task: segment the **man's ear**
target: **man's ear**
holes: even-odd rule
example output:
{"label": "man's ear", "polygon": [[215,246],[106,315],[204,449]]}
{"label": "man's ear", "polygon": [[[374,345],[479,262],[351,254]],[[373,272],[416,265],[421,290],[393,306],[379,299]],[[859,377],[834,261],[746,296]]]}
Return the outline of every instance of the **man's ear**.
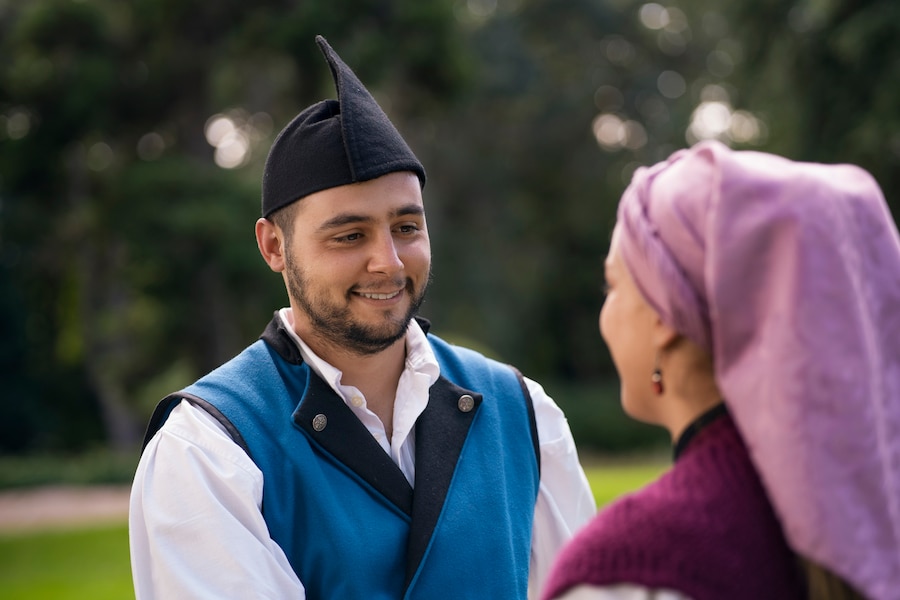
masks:
{"label": "man's ear", "polygon": [[264,218],[260,218],[256,223],[255,228],[256,239],[260,253],[272,271],[277,272],[282,272],[285,267],[284,252],[285,254],[284,239],[283,232],[272,222]]}

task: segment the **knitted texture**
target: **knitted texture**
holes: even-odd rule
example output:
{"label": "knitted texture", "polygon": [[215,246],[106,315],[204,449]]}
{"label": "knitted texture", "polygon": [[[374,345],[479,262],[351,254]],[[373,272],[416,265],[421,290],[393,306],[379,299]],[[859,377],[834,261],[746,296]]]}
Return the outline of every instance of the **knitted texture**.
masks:
{"label": "knitted texture", "polygon": [[677,590],[696,600],[793,600],[802,597],[803,590],[793,553],[786,544],[781,528],[730,416],[724,415],[698,433],[670,471],[640,491],[624,497],[599,513],[558,556],[544,592],[544,600],[550,600],[581,583],[599,586],[627,583]]}
{"label": "knitted texture", "polygon": [[896,600],[900,595],[900,301],[900,234],[883,193],[873,176],[856,166],[800,162],[761,152],[731,150],[719,141],[707,140],[672,155],[667,161],[638,169],[619,206],[616,227],[622,259],[642,295],[667,325],[710,352],[717,384],[741,433],[793,550],[837,574],[873,600]]}

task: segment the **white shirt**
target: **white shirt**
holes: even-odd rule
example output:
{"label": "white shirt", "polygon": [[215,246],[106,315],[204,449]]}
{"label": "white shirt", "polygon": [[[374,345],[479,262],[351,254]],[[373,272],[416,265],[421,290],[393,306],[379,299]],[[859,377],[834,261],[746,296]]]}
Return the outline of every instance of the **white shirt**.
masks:
{"label": "white shirt", "polygon": [[[263,477],[261,471],[212,416],[187,402],[180,402],[144,450],[136,472],[131,494],[129,529],[132,568],[137,600],[153,598],[268,599],[305,598],[304,589],[280,547],[271,539],[261,512]],[[534,515],[528,598],[537,598],[556,553],[571,536],[595,514],[596,507],[564,414],[538,383],[525,378],[535,409],[541,460],[541,477]],[[413,485],[415,480],[415,422],[427,404],[429,388],[439,377],[439,366],[422,329],[413,320],[406,336],[407,356],[395,399],[392,438],[388,440],[381,420],[367,408],[365,399],[357,388],[341,385],[341,372],[314,354],[292,331],[290,309],[282,309],[280,316],[301,351],[304,360],[349,406]]]}
{"label": "white shirt", "polygon": [[658,589],[650,589],[630,584],[622,584],[611,586],[597,586],[581,585],[573,588],[563,595],[555,600],[689,600],[691,599],[674,590]]}

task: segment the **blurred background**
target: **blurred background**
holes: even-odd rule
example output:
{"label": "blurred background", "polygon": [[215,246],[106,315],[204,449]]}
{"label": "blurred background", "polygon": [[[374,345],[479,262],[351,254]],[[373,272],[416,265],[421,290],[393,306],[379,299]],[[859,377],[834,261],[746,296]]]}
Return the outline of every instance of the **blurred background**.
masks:
{"label": "blurred background", "polygon": [[579,448],[586,453],[625,453],[666,444],[661,431],[631,423],[620,413],[616,376],[597,328],[604,258],[617,202],[633,171],[703,139],[717,138],[734,147],[775,152],[799,160],[858,163],[877,177],[897,217],[900,155],[900,3],[893,0],[684,0],[674,1],[583,0],[0,0],[0,466],[4,486],[59,480],[130,481],[146,421],[156,402],[237,353],[260,334],[276,309],[288,303],[281,280],[259,258],[252,227],[259,214],[260,172],[273,136],[306,104],[335,95],[330,72],[313,39],[322,33],[373,93],[429,171],[425,197],[433,246],[435,279],[422,313],[442,337],[474,346],[541,381],[568,413]]}

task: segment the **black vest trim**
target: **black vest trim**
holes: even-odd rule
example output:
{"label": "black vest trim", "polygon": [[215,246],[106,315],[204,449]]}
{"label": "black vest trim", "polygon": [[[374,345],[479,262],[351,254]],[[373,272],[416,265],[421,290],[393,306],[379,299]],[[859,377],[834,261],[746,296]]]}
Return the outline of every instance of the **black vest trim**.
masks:
{"label": "black vest trim", "polygon": [[[413,499],[413,517],[407,551],[406,588],[410,584],[424,556],[440,516],[462,449],[475,416],[483,400],[482,395],[458,386],[441,376],[430,389],[428,404],[416,423],[416,478]],[[474,398],[474,408],[468,412],[459,410],[459,398],[467,394]]]}
{"label": "black vest trim", "polygon": [[517,377],[526,401],[526,407],[528,412],[533,444],[539,478],[541,473],[541,463],[540,446],[536,418],[533,401],[523,375],[519,370],[511,365],[507,365],[513,370]]}
{"label": "black vest trim", "polygon": [[[293,415],[294,422],[314,443],[321,451],[342,463],[408,515],[412,512],[412,488],[403,473],[339,396],[310,368],[309,379],[303,400]],[[277,311],[260,338],[288,363],[298,365],[304,362],[299,348],[286,329]],[[312,423],[320,414],[326,418],[326,426],[317,432]]]}
{"label": "black vest trim", "polygon": [[[293,415],[294,422],[324,455],[343,464],[411,518],[411,527],[408,541],[406,587],[410,584],[426,552],[439,519],[460,455],[471,425],[483,399],[481,394],[461,387],[440,376],[430,390],[428,404],[416,423],[416,469],[415,490],[408,482],[400,469],[338,395],[313,371],[309,369],[309,378],[303,400]],[[186,400],[204,409],[220,422],[239,446],[250,456],[249,448],[240,433],[222,413],[207,401],[187,393],[179,392],[168,396],[157,406],[149,423],[144,446],[159,428],[179,401]],[[260,337],[286,361],[296,365],[304,363],[299,348],[290,336],[277,312]],[[537,467],[540,474],[540,449],[533,401],[521,373],[512,367],[525,397]],[[467,393],[475,400],[474,409],[467,412],[459,410],[459,398]],[[321,414],[326,420],[325,427],[318,432],[313,423]],[[427,320],[416,318],[426,333],[431,326]]]}
{"label": "black vest trim", "polygon": [[215,406],[203,399],[192,394],[183,392],[177,392],[167,396],[158,403],[149,421],[141,447],[142,452],[155,434],[160,428],[176,405],[182,400],[186,400],[206,411],[221,424],[232,439],[238,445],[252,458],[248,446],[238,430]]}
{"label": "black vest trim", "polygon": [[[320,449],[351,470],[409,516],[413,513],[413,489],[402,472],[353,412],[317,374],[310,370],[309,379],[303,401],[293,415],[294,422],[313,442]],[[324,428],[317,432],[313,422],[325,418]]]}
{"label": "black vest trim", "polygon": [[272,348],[288,363],[298,365],[304,362],[299,347],[290,336],[285,327],[278,311],[276,311],[273,318],[259,337]]}

